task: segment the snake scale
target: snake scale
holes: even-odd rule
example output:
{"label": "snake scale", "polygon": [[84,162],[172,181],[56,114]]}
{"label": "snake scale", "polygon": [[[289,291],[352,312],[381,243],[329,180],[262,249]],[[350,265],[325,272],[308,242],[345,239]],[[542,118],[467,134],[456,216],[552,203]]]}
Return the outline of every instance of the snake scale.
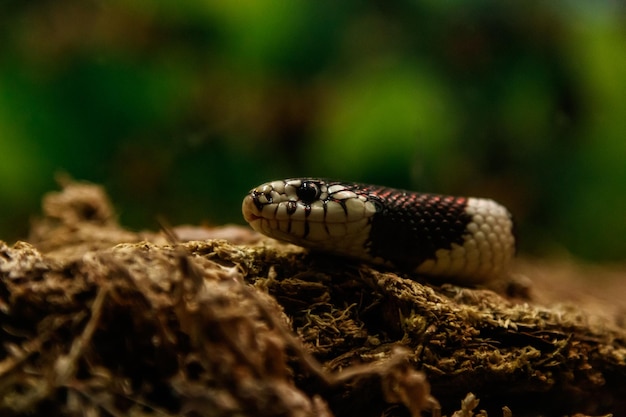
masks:
{"label": "snake scale", "polygon": [[515,252],[512,217],[505,207],[489,199],[422,193],[365,184],[310,178],[295,178],[268,182],[252,189],[243,200],[242,210],[245,220],[257,231],[273,238],[315,250],[342,255],[389,267],[439,278],[450,278],[470,283],[480,283],[506,273]]}

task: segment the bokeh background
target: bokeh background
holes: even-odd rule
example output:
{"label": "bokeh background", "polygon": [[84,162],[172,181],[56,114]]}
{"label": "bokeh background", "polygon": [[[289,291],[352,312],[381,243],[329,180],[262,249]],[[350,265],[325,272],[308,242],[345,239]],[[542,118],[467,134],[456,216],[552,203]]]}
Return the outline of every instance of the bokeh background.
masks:
{"label": "bokeh background", "polygon": [[352,1],[215,0],[186,2],[139,0],[69,0],[37,1],[3,0],[0,4],[0,239],[10,241],[27,236],[30,219],[37,215],[43,193],[57,189],[54,176],[63,173],[106,186],[126,227],[157,229],[157,214],[173,223],[241,223],[240,202],[247,190],[263,181],[292,176],[320,176],[368,182],[432,192],[493,197],[508,206],[517,218],[522,252],[544,256],[565,254],[592,261],[623,261],[626,248],[626,5],[612,1]]}

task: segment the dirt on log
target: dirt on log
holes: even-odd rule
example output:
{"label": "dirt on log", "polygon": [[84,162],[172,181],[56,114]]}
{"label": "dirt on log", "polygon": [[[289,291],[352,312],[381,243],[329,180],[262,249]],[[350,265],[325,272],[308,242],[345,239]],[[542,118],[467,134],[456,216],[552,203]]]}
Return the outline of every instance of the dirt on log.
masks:
{"label": "dirt on log", "polygon": [[[589,285],[549,269],[521,262],[533,284],[517,279],[500,286],[500,290],[462,287],[397,273],[280,244],[242,227],[177,227],[158,232],[135,233],[120,227],[106,193],[96,185],[67,182],[61,192],[48,194],[43,201],[43,217],[34,223],[28,242],[0,243],[0,416],[42,415],[51,416],[399,416],[499,416],[626,415],[626,334],[623,303],[599,302],[588,294]],[[624,287],[617,283],[612,297],[624,299]],[[543,280],[536,282],[533,275],[544,274]]]}

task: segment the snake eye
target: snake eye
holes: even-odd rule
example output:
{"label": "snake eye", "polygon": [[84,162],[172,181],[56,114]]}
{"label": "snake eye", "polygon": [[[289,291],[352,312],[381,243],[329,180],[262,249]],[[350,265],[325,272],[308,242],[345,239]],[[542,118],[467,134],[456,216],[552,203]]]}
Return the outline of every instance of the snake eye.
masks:
{"label": "snake eye", "polygon": [[314,201],[319,198],[320,194],[320,190],[317,184],[308,181],[304,181],[296,191],[296,193],[299,199],[306,204],[310,204]]}

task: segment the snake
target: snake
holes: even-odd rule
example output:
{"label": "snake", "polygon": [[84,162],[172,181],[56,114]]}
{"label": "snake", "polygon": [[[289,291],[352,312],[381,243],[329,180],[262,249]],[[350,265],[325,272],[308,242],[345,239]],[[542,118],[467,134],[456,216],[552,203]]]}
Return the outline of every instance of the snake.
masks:
{"label": "snake", "polygon": [[450,279],[468,283],[482,283],[507,273],[515,253],[514,223],[510,212],[502,205],[491,199],[417,192],[374,185],[315,178],[292,178],[267,182],[250,190],[243,200],[242,207],[243,216],[253,229],[272,238],[316,251],[334,254],[410,273],[420,274],[433,278]]}

